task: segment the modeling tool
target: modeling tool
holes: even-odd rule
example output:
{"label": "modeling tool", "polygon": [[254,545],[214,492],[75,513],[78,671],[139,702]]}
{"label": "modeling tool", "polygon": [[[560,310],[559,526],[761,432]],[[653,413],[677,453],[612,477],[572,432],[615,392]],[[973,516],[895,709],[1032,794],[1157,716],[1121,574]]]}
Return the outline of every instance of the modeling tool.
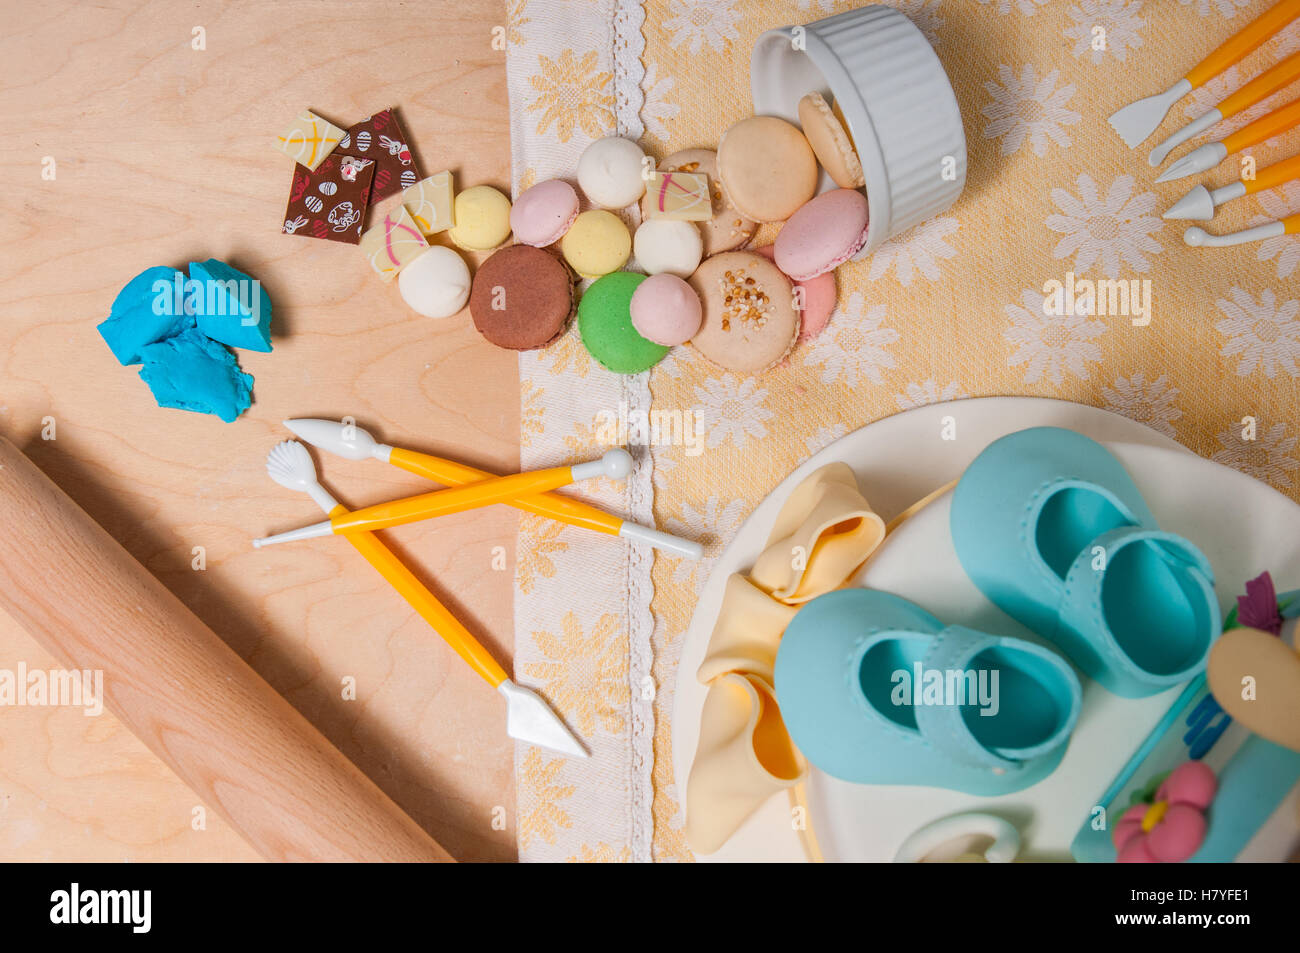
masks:
{"label": "modeling tool", "polygon": [[[284,425],[303,441],[320,449],[353,460],[376,459],[444,485],[455,486],[493,478],[494,474],[439,457],[379,443],[370,433],[354,424],[331,420],[301,418],[284,421]],[[640,542],[689,559],[699,559],[702,555],[701,544],[625,520],[570,497],[548,492],[506,500],[506,504],[526,512],[579,527]]]}
{"label": "modeling tool", "polygon": [[1234,182],[1212,191],[1201,185],[1195,187],[1163,214],[1162,218],[1206,221],[1212,219],[1217,207],[1233,199],[1272,188],[1294,179],[1300,178],[1300,154],[1259,170],[1253,178]]}
{"label": "modeling tool", "polygon": [[1210,234],[1203,229],[1195,226],[1188,228],[1184,234],[1184,240],[1187,245],[1194,247],[1224,247],[1248,243],[1300,232],[1300,213],[1283,219],[1277,220],[1238,232],[1219,235]]}
{"label": "modeling tool", "polygon": [[1282,0],[1222,44],[1165,92],[1133,102],[1109,117],[1109,122],[1127,146],[1136,147],[1154,132],[1174,103],[1248,54],[1300,15],[1300,0]]}
{"label": "modeling tool", "polygon": [[1160,165],[1174,148],[1223,120],[1238,114],[1262,101],[1300,77],[1300,52],[1297,52],[1247,83],[1206,112],[1166,139],[1152,150],[1148,158],[1149,164],[1153,167]]}
{"label": "modeling tool", "polygon": [[[513,682],[488,651],[379,539],[369,532],[348,532],[346,538],[455,651],[475,671],[507,698],[507,732],[512,738],[575,756],[588,757],[580,742],[538,694]],[[319,483],[311,456],[304,445],[296,441],[284,441],[273,448],[267,458],[267,473],[281,486],[309,494],[321,509],[334,517],[346,516],[348,511]]]}
{"label": "modeling tool", "polygon": [[617,480],[625,478],[632,470],[632,459],[626,450],[619,448],[607,452],[598,460],[499,477],[492,477],[472,483],[366,507],[358,510],[334,515],[329,520],[252,541],[255,547],[360,530],[372,531],[443,515],[447,515],[548,491],[571,484],[602,476]]}
{"label": "modeling tool", "polygon": [[1156,179],[1157,183],[1171,181],[1211,169],[1229,155],[1274,137],[1300,124],[1300,99],[1296,99],[1220,140],[1199,147],[1178,160]]}

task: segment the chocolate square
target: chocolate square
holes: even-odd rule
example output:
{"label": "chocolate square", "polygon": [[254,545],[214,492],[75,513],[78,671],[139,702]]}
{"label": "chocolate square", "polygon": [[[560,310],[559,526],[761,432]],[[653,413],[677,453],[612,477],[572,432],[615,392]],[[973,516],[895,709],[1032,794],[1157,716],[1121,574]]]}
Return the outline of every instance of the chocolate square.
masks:
{"label": "chocolate square", "polygon": [[391,106],[367,118],[350,127],[336,148],[341,154],[375,160],[376,166],[370,199],[374,203],[417,183],[423,176],[409,148],[409,142]]}
{"label": "chocolate square", "polygon": [[359,244],[377,165],[374,161],[345,155],[335,151],[321,162],[313,172],[300,164],[295,167],[283,229],[287,233],[351,244]]}

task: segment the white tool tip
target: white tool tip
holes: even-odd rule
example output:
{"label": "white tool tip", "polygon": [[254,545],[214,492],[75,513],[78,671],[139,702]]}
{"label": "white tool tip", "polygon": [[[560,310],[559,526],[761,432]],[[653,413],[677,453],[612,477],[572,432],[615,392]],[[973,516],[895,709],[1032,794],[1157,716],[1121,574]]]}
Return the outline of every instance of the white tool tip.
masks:
{"label": "white tool tip", "polygon": [[1161,215],[1166,220],[1190,220],[1205,221],[1213,217],[1215,207],[1213,198],[1208,190],[1202,185],[1197,185]]}
{"label": "white tool tip", "polygon": [[605,474],[608,478],[616,480],[623,480],[632,472],[633,460],[628,451],[622,448],[616,448],[605,453],[602,458]]}
{"label": "white tool tip", "polygon": [[1199,247],[1204,246],[1210,235],[1202,228],[1193,226],[1188,228],[1184,233],[1183,237],[1184,241],[1188,246],[1195,247]]}

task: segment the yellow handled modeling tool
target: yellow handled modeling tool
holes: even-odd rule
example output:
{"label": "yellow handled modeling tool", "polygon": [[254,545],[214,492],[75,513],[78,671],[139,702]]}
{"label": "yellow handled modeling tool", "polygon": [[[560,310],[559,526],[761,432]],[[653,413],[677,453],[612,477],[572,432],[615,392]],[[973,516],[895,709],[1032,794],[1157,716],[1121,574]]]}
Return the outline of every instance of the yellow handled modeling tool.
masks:
{"label": "yellow handled modeling tool", "polygon": [[437,516],[447,515],[549,491],[574,483],[602,476],[617,480],[624,479],[632,471],[632,459],[626,450],[620,448],[606,452],[599,460],[487,479],[372,506],[334,516],[330,520],[253,541],[255,547],[281,542],[305,539],[360,530],[373,531]]}
{"label": "yellow handled modeling tool", "polygon": [[1229,155],[1272,138],[1300,124],[1300,99],[1296,99],[1218,141],[1201,146],[1181,158],[1156,178],[1157,182],[1171,181],[1211,169]]}
{"label": "yellow handled modeling tool", "polygon": [[[346,532],[345,537],[396,590],[473,669],[508,700],[507,732],[511,737],[574,756],[587,757],[588,753],[577,738],[538,694],[513,682],[492,655],[381,541],[368,531]],[[314,465],[306,448],[296,441],[286,441],[276,445],[267,458],[267,472],[279,485],[309,494],[321,509],[336,519],[346,518],[349,512],[332,497],[318,481]]]}
{"label": "yellow handled modeling tool", "polygon": [[1135,102],[1119,110],[1108,119],[1110,123],[1128,147],[1136,147],[1155,131],[1172,105],[1195,88],[1199,87],[1254,50],[1300,15],[1300,0],[1281,0],[1217,48],[1167,91]]}
{"label": "yellow handled modeling tool", "polygon": [[1209,110],[1166,139],[1150,153],[1148,160],[1152,167],[1159,166],[1173,149],[1221,121],[1231,117],[1255,105],[1300,78],[1300,53],[1299,51],[1258,76],[1224,99],[1215,107]]}
{"label": "yellow handled modeling tool", "polygon": [[1225,247],[1278,237],[1283,235],[1300,233],[1300,213],[1241,231],[1222,235],[1213,235],[1198,227],[1193,226],[1184,232],[1184,242],[1193,247]]}
{"label": "yellow handled modeling tool", "polygon": [[[494,478],[494,474],[439,457],[394,447],[378,442],[370,433],[354,424],[331,420],[302,418],[283,421],[285,426],[303,441],[318,448],[352,460],[377,459],[444,485],[457,486]],[[686,540],[668,533],[625,520],[576,499],[549,492],[520,497],[502,502],[518,509],[581,528],[629,539],[690,559],[702,558],[702,546],[697,542]]]}
{"label": "yellow handled modeling tool", "polygon": [[1233,199],[1269,189],[1295,179],[1300,179],[1300,156],[1295,156],[1256,171],[1255,177],[1234,182],[1212,191],[1201,185],[1195,187],[1163,214],[1164,219],[1175,219],[1205,221],[1212,219],[1217,207]]}

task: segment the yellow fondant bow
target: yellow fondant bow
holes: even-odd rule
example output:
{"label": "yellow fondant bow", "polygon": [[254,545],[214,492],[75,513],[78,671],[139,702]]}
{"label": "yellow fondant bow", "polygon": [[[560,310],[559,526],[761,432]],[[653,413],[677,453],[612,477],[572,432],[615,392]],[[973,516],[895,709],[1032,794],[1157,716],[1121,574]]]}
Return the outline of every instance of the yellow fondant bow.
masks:
{"label": "yellow fondant bow", "polygon": [[737,573],[728,578],[721,609],[696,678],[709,687],[701,719],[700,737],[687,786],[686,838],[698,853],[714,853],[769,796],[798,783],[807,767],[788,736],[774,697],[773,666],[781,636],[801,604],[841,586],[852,578],[885,538],[887,528],[862,495],[850,466],[836,462],[820,468],[798,485],[782,508],[765,547],[748,575]]}

